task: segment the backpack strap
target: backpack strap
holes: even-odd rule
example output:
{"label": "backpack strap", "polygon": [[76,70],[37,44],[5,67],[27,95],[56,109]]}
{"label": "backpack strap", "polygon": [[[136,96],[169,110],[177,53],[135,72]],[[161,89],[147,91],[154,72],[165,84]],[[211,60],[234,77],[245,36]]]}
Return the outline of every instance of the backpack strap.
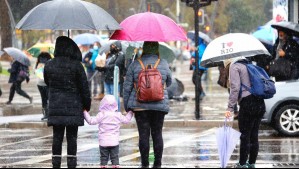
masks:
{"label": "backpack strap", "polygon": [[159,58],[156,63],[154,67],[154,69],[158,69],[157,68],[159,65],[161,60],[160,57]]}
{"label": "backpack strap", "polygon": [[145,70],[146,69],[141,59],[137,59],[140,64],[142,68],[142,70]]}

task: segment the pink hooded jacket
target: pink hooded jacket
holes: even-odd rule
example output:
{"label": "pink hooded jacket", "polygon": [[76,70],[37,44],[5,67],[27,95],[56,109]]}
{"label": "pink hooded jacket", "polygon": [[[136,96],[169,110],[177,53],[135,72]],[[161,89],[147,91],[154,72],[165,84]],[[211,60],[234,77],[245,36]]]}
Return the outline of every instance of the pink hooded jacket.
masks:
{"label": "pink hooded jacket", "polygon": [[120,130],[121,124],[128,124],[131,120],[133,116],[133,112],[129,112],[126,116],[122,115],[122,113],[118,112],[118,104],[114,96],[110,95],[106,95],[101,102],[99,111],[100,111],[96,117],[92,118],[89,114],[88,112],[84,112],[84,117],[88,124],[93,125],[98,125],[99,131],[99,142],[100,146],[105,147],[111,147],[119,145],[119,140]]}

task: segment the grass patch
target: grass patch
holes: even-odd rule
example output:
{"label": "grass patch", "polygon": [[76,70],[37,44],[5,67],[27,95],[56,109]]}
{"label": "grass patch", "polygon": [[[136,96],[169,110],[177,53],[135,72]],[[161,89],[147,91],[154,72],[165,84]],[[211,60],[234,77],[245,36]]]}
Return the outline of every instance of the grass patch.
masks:
{"label": "grass patch", "polygon": [[2,72],[0,74],[5,76],[9,76],[10,74],[7,70],[3,69],[2,68]]}

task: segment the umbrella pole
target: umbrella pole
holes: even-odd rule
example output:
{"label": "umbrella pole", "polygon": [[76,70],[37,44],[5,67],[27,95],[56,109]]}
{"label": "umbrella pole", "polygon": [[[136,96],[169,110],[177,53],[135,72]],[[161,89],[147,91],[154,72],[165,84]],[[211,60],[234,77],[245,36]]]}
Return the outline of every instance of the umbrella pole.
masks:
{"label": "umbrella pole", "polygon": [[200,6],[198,0],[195,0],[194,3],[195,25],[195,44],[196,48],[195,57],[196,67],[195,71],[196,81],[195,89],[196,99],[195,98],[196,102],[195,115],[196,120],[200,120],[200,97],[199,84],[199,80],[202,80],[200,79],[199,78],[199,53],[198,49],[199,43],[199,24],[198,13]]}
{"label": "umbrella pole", "polygon": [[68,37],[70,37],[70,30],[68,30]]}

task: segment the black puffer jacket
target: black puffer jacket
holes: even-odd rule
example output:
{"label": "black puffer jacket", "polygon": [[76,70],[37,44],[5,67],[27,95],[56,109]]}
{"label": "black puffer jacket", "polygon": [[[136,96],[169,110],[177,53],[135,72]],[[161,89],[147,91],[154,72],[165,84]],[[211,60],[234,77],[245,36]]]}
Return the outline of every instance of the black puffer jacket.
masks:
{"label": "black puffer jacket", "polygon": [[125,56],[121,50],[122,50],[122,47],[120,42],[115,42],[116,47],[117,45],[118,51],[119,52],[112,54],[114,53],[110,54],[110,59],[111,59],[107,65],[106,64],[105,68],[97,68],[98,70],[106,72],[105,73],[105,82],[111,84],[114,82],[114,70],[115,66],[118,66],[119,68],[119,83],[121,83],[121,85],[124,81],[125,71]]}
{"label": "black puffer jacket", "polygon": [[16,61],[12,64],[11,69],[8,70],[10,73],[9,83],[13,83],[17,82],[19,71],[20,73],[20,67],[23,65],[17,61]]}
{"label": "black puffer jacket", "polygon": [[84,120],[83,111],[85,110],[89,111],[91,106],[91,98],[88,85],[86,74],[83,67],[81,63],[82,59],[82,55],[79,49],[75,43],[70,39],[66,37],[59,37],[57,40],[55,50],[55,58],[47,63],[45,67],[44,74],[45,81],[49,88],[49,113],[48,126],[84,126]]}

